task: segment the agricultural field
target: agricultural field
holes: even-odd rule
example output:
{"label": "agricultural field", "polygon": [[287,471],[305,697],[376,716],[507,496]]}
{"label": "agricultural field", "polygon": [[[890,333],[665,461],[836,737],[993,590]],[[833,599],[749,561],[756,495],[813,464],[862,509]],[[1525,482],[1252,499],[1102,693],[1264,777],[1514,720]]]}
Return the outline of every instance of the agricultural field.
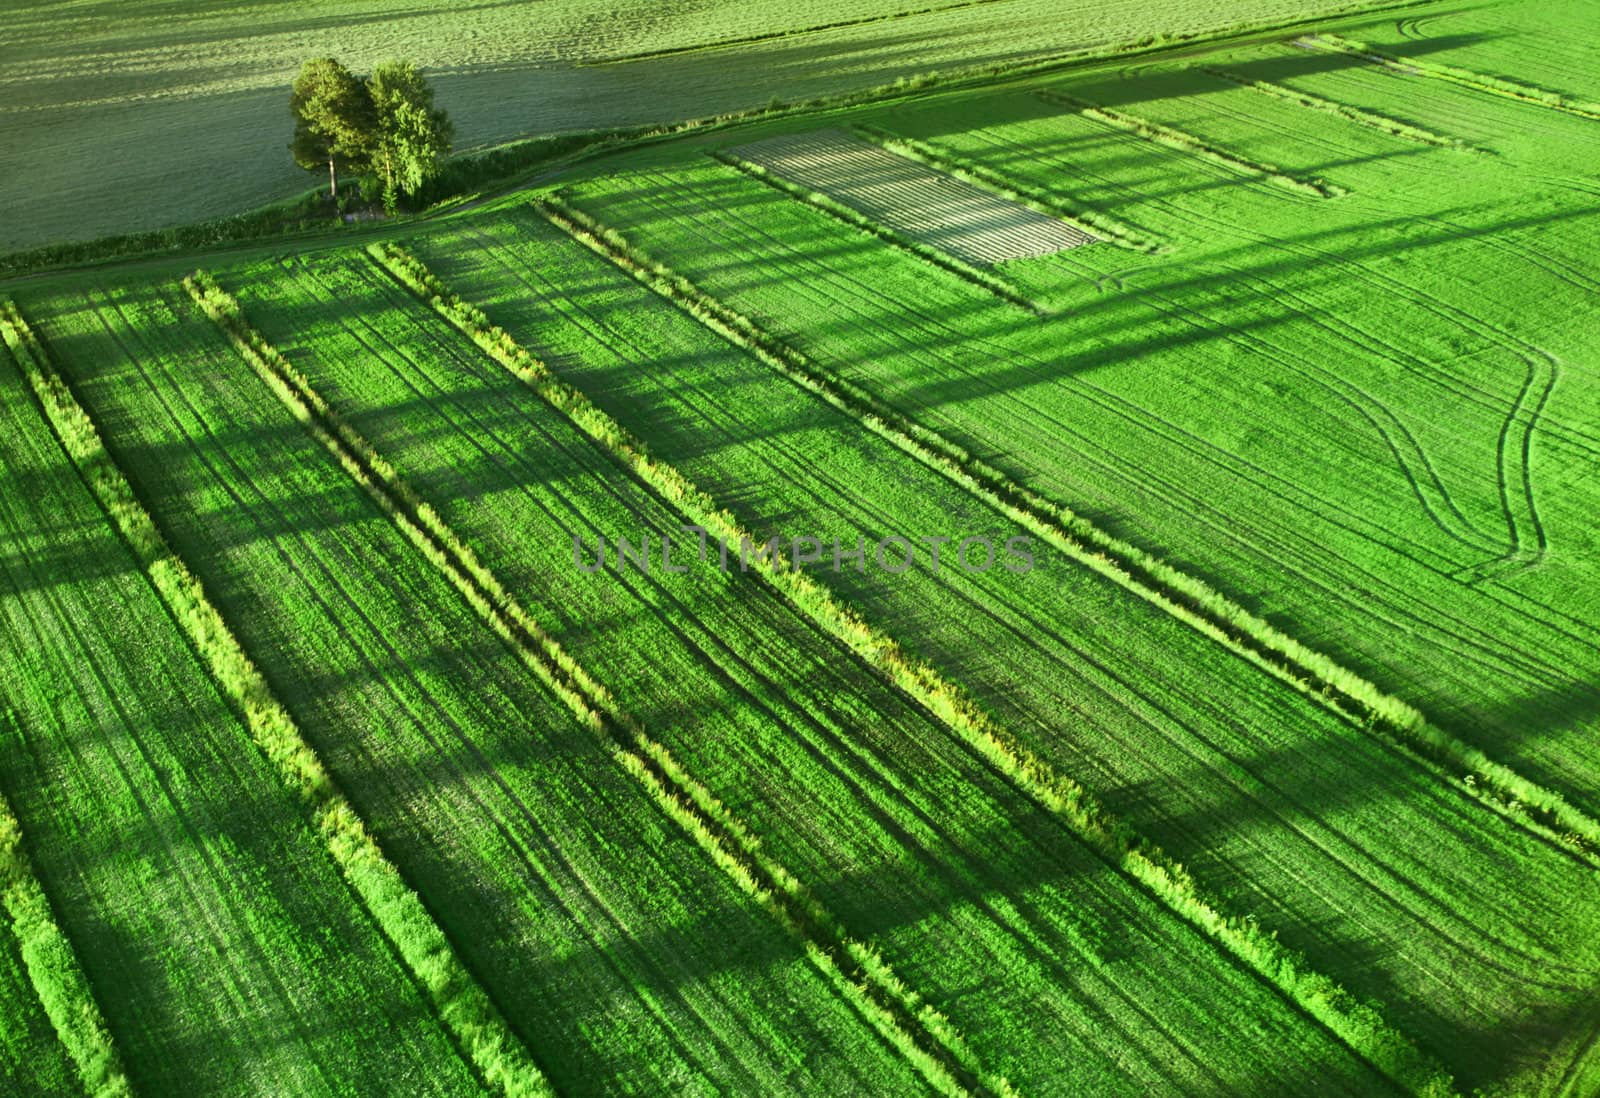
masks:
{"label": "agricultural field", "polygon": [[214,248],[33,270],[0,285],[0,1091],[22,1094],[1489,1095],[1573,1098],[1600,1093],[1600,234],[1600,23],[1557,0],[1396,5],[887,0],[614,5],[582,0],[392,10],[368,0],[320,6],[177,3],[129,13],[99,2],[23,4],[0,43],[0,158],[33,168],[0,175],[0,250],[195,220],[292,194],[294,169],[258,165],[300,59],[331,50],[361,66],[399,52],[424,62],[469,149],[523,137],[730,117],[605,143],[418,214]]}

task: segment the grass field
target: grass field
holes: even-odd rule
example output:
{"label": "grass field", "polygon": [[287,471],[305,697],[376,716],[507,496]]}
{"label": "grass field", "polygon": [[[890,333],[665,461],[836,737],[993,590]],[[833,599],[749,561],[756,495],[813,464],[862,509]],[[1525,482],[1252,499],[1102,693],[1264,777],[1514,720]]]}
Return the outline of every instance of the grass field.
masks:
{"label": "grass field", "polygon": [[[27,5],[0,53],[5,158],[51,165],[4,176],[5,246],[220,213],[294,188],[251,158],[301,55],[424,56],[469,145],[535,132],[688,118],[942,71],[1000,66],[1296,18],[1272,32],[958,82],[621,147],[427,220],[0,282],[0,1078],[17,1093],[1593,1095],[1600,1087],[1600,550],[1596,360],[1600,55],[1577,10],[1548,0],[1416,5],[1328,17],[1274,0],[1177,7],[1001,0],[666,4],[619,13],[589,0],[397,12],[362,0],[325,7]],[[171,156],[177,134],[212,150],[209,166]]]}

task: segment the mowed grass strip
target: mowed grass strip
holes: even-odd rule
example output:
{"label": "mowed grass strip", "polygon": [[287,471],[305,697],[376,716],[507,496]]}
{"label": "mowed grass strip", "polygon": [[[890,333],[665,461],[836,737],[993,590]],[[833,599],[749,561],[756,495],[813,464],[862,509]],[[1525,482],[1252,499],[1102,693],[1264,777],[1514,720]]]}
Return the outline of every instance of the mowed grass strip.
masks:
{"label": "mowed grass strip", "polygon": [[[516,650],[530,670],[572,711],[576,719],[602,737],[618,766],[638,779],[659,806],[695,840],[737,885],[804,941],[808,956],[890,1043],[903,1052],[937,1092],[965,1094],[975,1082],[998,1093],[1012,1093],[1004,1079],[983,1080],[981,1067],[939,1014],[921,1008],[920,996],[904,985],[870,944],[851,939],[796,876],[764,852],[757,837],[633,718],[620,710],[617,701],[535,621],[459,537],[395,470],[244,317],[236,302],[206,272],[185,278],[185,289],[230,338],[238,351],[417,547],[462,594],[489,626]],[[846,974],[857,966],[867,977],[858,983]]]}
{"label": "mowed grass strip", "polygon": [[914,1073],[832,989],[796,942],[703,856],[571,716],[252,371],[180,288],[140,287],[41,301],[42,322],[87,405],[109,424],[133,478],[304,729],[377,835],[557,1088],[577,1093],[721,1088],[764,1093],[922,1090]]}
{"label": "mowed grass strip", "polygon": [[841,130],[831,129],[812,133],[783,135],[736,147],[732,153],[796,184],[824,194],[882,224],[968,262],[990,265],[1006,260],[1035,257],[1095,242],[1097,236],[915,161]]}
{"label": "mowed grass strip", "polygon": [[[12,1094],[81,1094],[107,1098],[132,1094],[119,1053],[78,958],[56,920],[23,845],[20,826],[8,803],[0,796],[0,912],[5,917],[0,940],[0,1008],[6,1023],[0,1030],[0,1046],[5,1053],[0,1072]],[[0,709],[0,730],[8,739],[14,736],[14,713]]]}
{"label": "mowed grass strip", "polygon": [[[231,638],[179,562],[168,554],[87,421],[14,310],[0,321],[40,404],[9,367],[2,378],[5,479],[18,487],[0,510],[6,541],[5,610],[0,642],[16,680],[7,688],[18,718],[7,726],[0,777],[31,830],[31,847],[70,929],[137,1086],[225,1094],[286,1084],[306,1094],[340,1093],[359,1081],[422,1087],[430,1094],[471,1093],[479,1086],[440,1023],[369,912],[371,891],[361,895],[356,828],[329,829],[320,817],[348,812],[347,806],[325,800],[308,820],[304,768],[288,782],[276,743],[256,743],[215,683],[245,681],[237,661],[217,672]],[[393,1030],[393,1040],[379,1049],[367,1034]],[[251,698],[257,714],[271,701]]]}
{"label": "mowed grass strip", "polygon": [[[1076,836],[1139,883],[1176,914],[1191,922],[1389,1075],[1400,1086],[1420,1093],[1449,1092],[1449,1075],[1368,1003],[1359,1002],[1328,976],[1313,970],[1250,920],[1222,913],[1179,864],[1116,817],[1086,788],[1016,741],[959,687],[838,600],[829,589],[802,572],[767,559],[755,571],[818,626],[876,667],[1024,792],[1053,813]],[[372,246],[392,271],[489,352],[538,389],[571,409],[568,414],[695,524],[730,543],[749,538],[748,531],[675,468],[651,457],[639,441],[579,392],[561,382],[501,329],[489,326],[480,311],[457,298],[420,263],[391,243]],[[616,247],[572,219],[572,208],[549,199],[540,201],[543,214],[598,251]],[[664,292],[681,292],[684,287],[640,266],[629,272]],[[724,324],[706,302],[695,303],[698,317],[715,328]]]}
{"label": "mowed grass strip", "polygon": [[[922,549],[921,566],[899,577],[812,568],[824,582],[980,698],[1035,750],[1078,775],[1238,910],[1248,911],[1360,993],[1381,1000],[1403,1028],[1477,1080],[1540,1071],[1573,1055],[1592,1020],[1583,991],[1600,961],[1562,931],[1570,918],[1594,919],[1589,869],[1540,837],[1482,810],[1459,782],[1293,692],[1270,688],[1257,670],[1180,620],[1057,551],[1038,549],[1039,569],[1028,576],[971,573],[953,562],[951,543],[937,577]],[[1000,512],[722,338],[538,218],[506,216],[423,244],[428,260],[646,442],[654,453],[730,499],[730,510],[760,538],[797,530],[874,537],[899,531],[1008,535]],[[1572,1016],[1571,1030],[1551,1031],[1551,1046],[1512,1039],[1504,1021],[1527,1012]],[[1461,1041],[1461,1032],[1508,1033],[1503,1040]]]}
{"label": "mowed grass strip", "polygon": [[[866,939],[962,1035],[983,1063],[1023,1090],[1168,1091],[1198,1084],[1246,1087],[1253,1076],[1236,1038],[1218,1039],[1213,1021],[1219,999],[1284,1024],[1283,1008],[1240,986],[1205,943],[1101,864],[1054,821],[754,577],[724,576],[713,545],[706,568],[693,567],[696,539],[679,514],[619,470],[614,459],[510,372],[446,325],[374,266],[329,257],[241,271],[236,280],[247,313],[431,504],[528,611],[760,840],[761,848],[803,880],[848,932]],[[573,533],[604,538],[613,564],[588,577],[573,565]],[[652,571],[617,575],[612,537],[651,542]],[[674,538],[672,573],[658,559],[667,536]],[[1317,1039],[1297,1032],[1286,1047]]]}

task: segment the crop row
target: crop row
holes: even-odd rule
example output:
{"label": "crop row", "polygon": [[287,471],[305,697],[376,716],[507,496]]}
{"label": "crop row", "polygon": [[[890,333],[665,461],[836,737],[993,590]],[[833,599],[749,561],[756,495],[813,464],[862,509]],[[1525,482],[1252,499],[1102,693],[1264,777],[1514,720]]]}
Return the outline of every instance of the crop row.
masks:
{"label": "crop row", "polygon": [[1051,195],[1003,177],[975,162],[952,156],[927,144],[866,123],[856,123],[850,128],[853,133],[890,151],[909,158],[962,180],[988,189],[1008,199],[1073,226],[1090,235],[1133,250],[1152,253],[1163,250],[1160,244],[1146,234],[1103,213],[1068,204],[1059,196]]}
{"label": "crop row", "polygon": [[[759,573],[812,621],[880,669],[972,747],[1069,826],[1083,841],[1144,885],[1164,903],[1237,956],[1406,1087],[1423,1093],[1448,1084],[1442,1070],[1369,1007],[1358,1003],[1332,981],[1312,970],[1252,922],[1224,915],[1202,893],[1188,873],[1106,810],[1092,793],[1022,747],[952,683],[841,603],[823,586],[802,573],[763,561]],[[628,270],[640,281],[692,309],[701,320],[765,360],[784,361],[753,339],[739,319],[677,277],[626,251],[627,243],[564,203],[547,199],[540,204],[545,217]],[[634,472],[682,510],[691,520],[714,535],[736,543],[751,536],[729,514],[673,468],[649,458],[641,445],[616,422],[585,401],[580,408],[602,426],[609,444]],[[490,349],[516,344],[502,330],[488,328],[482,314],[463,304],[421,266],[389,245],[375,245],[421,294],[441,310],[458,311],[456,322]]]}
{"label": "crop row", "polygon": [[[924,564],[893,578],[813,567],[820,579],[973,693],[1034,750],[1097,791],[1119,815],[1161,844],[1236,911],[1251,911],[1322,970],[1386,1004],[1399,1026],[1478,1079],[1510,1062],[1507,1048],[1458,1038],[1528,1009],[1554,1010],[1594,972],[1594,957],[1557,929],[1585,905],[1589,869],[1529,831],[1481,810],[1458,782],[1288,690],[1265,688],[1258,670],[1167,613],[1034,539],[1038,567],[1029,575],[969,573],[948,560],[937,576]],[[759,494],[731,492],[726,502],[755,534],[853,531],[990,532],[1000,520],[990,507],[733,345],[538,217],[511,214],[419,244],[433,267],[643,439],[655,453],[703,485],[762,485]],[[642,227],[655,255],[741,254],[782,275],[763,293],[732,271],[720,283],[747,309],[809,334],[817,316],[849,324],[851,301],[821,292],[834,272],[858,271],[863,285],[889,291],[902,276],[949,314],[971,293],[951,278],[933,279],[903,256],[892,269],[872,253],[846,253],[829,222],[748,185],[701,187],[714,174],[695,164],[692,183],[677,193],[665,172],[619,183],[611,200],[584,189],[585,209],[604,203],[610,222]],[[727,231],[737,222],[767,233],[804,234],[820,261]],[[640,212],[632,196],[664,195],[679,221]],[[716,282],[721,267],[706,259],[700,277]]]}
{"label": "crop row", "polygon": [[1600,105],[1586,101],[1569,99],[1549,90],[1420,58],[1395,56],[1362,42],[1327,33],[1306,35],[1294,42],[1308,48],[1342,53],[1368,60],[1401,72],[1418,74],[1459,84],[1477,90],[1560,111],[1593,120],[1600,120]]}
{"label": "crop row", "polygon": [[1033,94],[1044,102],[1073,108],[1085,116],[1163,146],[1177,150],[1229,169],[1263,177],[1268,181],[1292,192],[1319,198],[1333,198],[1347,193],[1344,189],[1317,178],[1303,178],[1292,175],[1278,167],[1257,162],[1217,147],[1191,134],[1119,111],[1109,109],[1056,90],[1038,89]]}
{"label": "crop row", "polygon": [[[1202,1079],[1246,1076],[1256,1055],[1214,1028],[1220,1017],[1254,1016],[1336,1078],[1330,1035],[1287,1011],[1288,1006],[1110,867],[888,683],[733,560],[721,572],[714,546],[697,566],[695,536],[680,529],[685,517],[619,469],[611,455],[372,264],[309,256],[291,265],[292,279],[241,275],[239,296],[251,318],[428,499],[545,627],[759,837],[765,849],[808,884],[845,927],[871,934],[876,949],[963,1033],[982,1064],[1027,1092],[1057,1086],[1107,1092],[1183,1089]],[[584,574],[572,565],[572,535],[597,531],[651,541],[652,569]],[[674,572],[663,573],[657,551],[670,533]],[[989,988],[982,998],[965,994],[977,979]],[[470,263],[479,252],[469,243],[459,257]]]}
{"label": "crop row", "polygon": [[358,814],[327,772],[188,567],[174,554],[104,446],[96,427],[49,363],[38,340],[13,311],[7,330],[19,336],[24,370],[58,437],[233,707],[242,716],[253,739],[304,808],[344,876],[427,993],[443,1021],[485,1080],[509,1096],[547,1093],[542,1076],[478,984],[468,973],[436,924],[367,831]]}
{"label": "crop row", "polygon": [[[382,456],[327,404],[305,378],[242,317],[236,301],[201,272],[184,282],[201,306],[223,327],[245,358],[363,486],[410,540],[450,581],[489,625],[518,651],[526,664],[586,727],[605,740],[616,763],[645,786],[654,801],[741,887],[805,942],[810,958],[941,1093],[962,1093],[966,1073],[981,1079],[981,1070],[945,1019],[916,998],[870,946],[848,936],[794,875],[764,852],[751,830],[622,709],[606,687],[589,675],[525,610],[427,502],[419,497]],[[515,358],[519,350],[501,333],[485,333],[484,347],[495,354]],[[404,257],[393,244],[380,253],[400,270]],[[1004,1080],[984,1079],[984,1085],[1000,1094],[1010,1091]]]}
{"label": "crop row", "polygon": [[1454,771],[1463,771],[1507,804],[1525,806],[1540,814],[1551,833],[1578,848],[1600,848],[1600,824],[1554,791],[1538,785],[1429,722],[1420,711],[1321,652],[1308,647],[1230,599],[1203,580],[1107,532],[1069,508],[1038,495],[847,380],[827,375],[804,355],[769,334],[572,206],[549,204],[560,223],[653,287],[683,302],[716,329],[824,400],[852,415],[917,460],[967,489],[1065,554],[1183,620],[1295,688],[1335,708],[1357,723],[1380,730]]}
{"label": "crop row", "polygon": [[949,272],[1007,302],[1036,313],[1041,310],[1039,305],[1006,280],[953,255],[907,236],[818,191],[799,186],[759,164],[720,149],[711,155],[721,162],[876,239],[902,249],[933,265]]}
{"label": "crop row", "polygon": [[1222,67],[1204,66],[1204,72],[1280,100],[1339,117],[1358,125],[1425,144],[1450,148],[1466,148],[1465,144],[1458,139],[1447,137],[1422,127],[1276,83],[1262,80]]}

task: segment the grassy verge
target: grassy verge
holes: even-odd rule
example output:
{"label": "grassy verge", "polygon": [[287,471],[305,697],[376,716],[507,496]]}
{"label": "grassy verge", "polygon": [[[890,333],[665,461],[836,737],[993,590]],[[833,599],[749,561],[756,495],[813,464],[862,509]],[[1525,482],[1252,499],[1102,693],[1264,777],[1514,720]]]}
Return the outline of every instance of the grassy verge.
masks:
{"label": "grassy verge", "polygon": [[[71,945],[60,929],[23,848],[20,826],[6,801],[0,797],[0,904],[9,916],[30,981],[89,1095],[95,1098],[113,1098],[132,1094],[112,1037]],[[0,720],[10,721],[10,715],[0,711]]]}
{"label": "grassy verge", "polygon": [[1153,142],[1233,170],[1261,176],[1271,183],[1294,193],[1320,198],[1333,198],[1348,193],[1345,189],[1318,178],[1303,178],[1292,175],[1280,168],[1254,161],[1216,147],[1190,134],[1131,115],[1099,106],[1060,92],[1040,89],[1033,94],[1044,102],[1074,108],[1087,117]]}
{"label": "grassy verge", "polygon": [[797,351],[640,250],[616,232],[561,200],[549,199],[540,206],[546,218],[735,344],[983,501],[1074,560],[1139,595],[1357,725],[1380,734],[1465,780],[1462,786],[1480,802],[1585,856],[1600,850],[1600,823],[1562,798],[1429,722],[1418,709],[1266,622],[1202,580],[1105,531],[1068,508],[1038,495],[846,380],[829,375]]}
{"label": "grassy verge", "polygon": [[[1323,1024],[1402,1087],[1418,1095],[1450,1093],[1449,1074],[1371,1006],[1361,1002],[1249,920],[1224,914],[1203,892],[1187,871],[1106,809],[1091,792],[1024,748],[963,692],[835,598],[827,588],[780,560],[756,559],[752,569],[812,621],[881,672],[1097,852]],[[675,468],[651,457],[641,442],[578,391],[555,379],[548,369],[476,309],[456,296],[422,264],[394,244],[381,244],[370,250],[394,275],[515,374],[541,394],[697,526],[729,543],[758,540]],[[561,202],[547,202],[540,209],[552,222],[763,360],[769,356],[728,320],[722,307],[664,269],[652,267],[618,250],[617,237]]]}
{"label": "grassy verge", "polygon": [[1042,307],[1005,280],[988,271],[904,235],[867,217],[858,211],[821,193],[795,184],[759,165],[721,150],[709,154],[724,164],[878,240],[891,244],[984,290],[1003,300],[1037,314],[1043,311]]}
{"label": "grassy verge", "polygon": [[230,703],[239,711],[259,748],[304,805],[340,869],[428,997],[470,1063],[495,1090],[516,1098],[550,1093],[543,1076],[488,997],[466,969],[425,907],[381,850],[207,596],[200,583],[172,551],[106,449],[96,427],[49,362],[43,348],[12,302],[0,307],[0,330],[21,365],[55,432],[103,509],[107,512]]}
{"label": "grassy verge", "polygon": [[853,133],[890,151],[917,161],[962,180],[995,192],[1006,198],[1046,215],[1063,221],[1097,238],[1140,252],[1155,253],[1165,249],[1149,235],[1096,211],[1066,205],[1058,198],[1028,188],[976,163],[954,155],[917,140],[899,135],[869,124],[859,123],[849,127]]}
{"label": "grassy verge", "polygon": [[[439,515],[245,318],[236,302],[205,273],[186,278],[185,287],[226,334],[239,353],[497,634],[512,645],[526,666],[591,730],[606,743],[615,761],[644,786],[654,800],[745,891],[802,940],[809,957],[873,1026],[943,1094],[1011,1091],[1003,1079],[988,1077],[946,1019],[906,986],[870,945],[853,939],[792,873],[764,852],[757,837],[618,705],[616,699],[543,629]],[[502,332],[483,345],[496,356],[519,351]]]}

